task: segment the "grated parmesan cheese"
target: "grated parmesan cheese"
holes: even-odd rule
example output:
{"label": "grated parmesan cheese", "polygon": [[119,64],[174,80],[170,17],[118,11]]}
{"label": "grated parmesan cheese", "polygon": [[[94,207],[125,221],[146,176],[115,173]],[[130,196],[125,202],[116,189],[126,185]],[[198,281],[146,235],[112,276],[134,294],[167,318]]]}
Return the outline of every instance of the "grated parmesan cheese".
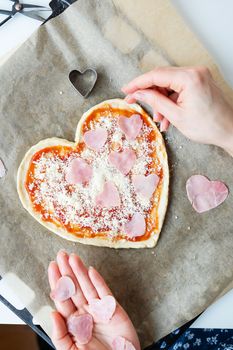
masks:
{"label": "grated parmesan cheese", "polygon": [[[101,117],[96,121],[92,121],[90,126],[92,130],[100,126],[107,129],[109,142],[98,152],[85,148],[80,155],[73,153],[68,157],[62,158],[57,155],[50,155],[42,153],[41,157],[35,162],[34,178],[33,182],[29,184],[30,191],[36,186],[34,202],[43,206],[46,211],[45,217],[60,221],[65,224],[76,225],[83,227],[89,227],[96,233],[103,231],[108,231],[109,237],[113,237],[121,233],[124,225],[135,212],[139,212],[146,217],[151,206],[151,201],[140,196],[135,193],[131,180],[131,174],[126,176],[122,174],[112,165],[108,161],[108,157],[111,150],[111,142],[122,142],[122,148],[131,147],[136,152],[137,158],[131,173],[144,175],[152,170],[148,167],[151,164],[153,151],[157,144],[156,142],[149,143],[146,138],[153,129],[144,123],[139,136],[133,141],[127,141],[117,124],[115,116],[111,117],[108,111],[108,117]],[[66,182],[65,175],[71,161],[76,157],[81,157],[91,164],[93,171],[93,175],[89,184],[84,186],[81,184],[71,185]],[[108,209],[95,206],[95,197],[102,191],[105,181],[113,181],[118,190],[121,200],[121,206]]]}

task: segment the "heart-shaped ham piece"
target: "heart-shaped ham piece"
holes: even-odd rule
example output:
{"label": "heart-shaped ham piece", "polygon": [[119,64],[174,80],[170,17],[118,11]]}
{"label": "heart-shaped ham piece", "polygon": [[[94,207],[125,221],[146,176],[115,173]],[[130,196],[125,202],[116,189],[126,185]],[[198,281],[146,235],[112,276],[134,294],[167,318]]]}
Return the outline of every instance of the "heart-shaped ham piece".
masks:
{"label": "heart-shaped ham piece", "polygon": [[193,175],[187,180],[186,185],[187,196],[193,207],[198,213],[202,213],[214,208],[218,206],[225,201],[227,197],[229,192],[227,186],[223,182],[219,181],[210,181],[207,177],[200,175]]}
{"label": "heart-shaped ham piece", "polygon": [[136,350],[136,349],[131,342],[130,342],[123,337],[121,336],[116,337],[113,341],[112,346],[112,350]]}
{"label": "heart-shaped ham piece", "polygon": [[108,181],[104,183],[103,191],[99,194],[97,196],[95,202],[97,206],[108,208],[120,206],[120,198],[119,193],[116,187],[112,181]]}
{"label": "heart-shaped ham piece", "polygon": [[159,177],[155,174],[149,174],[148,176],[140,175],[132,175],[132,182],[136,192],[137,193],[149,199],[150,199],[156,189],[159,182]]}
{"label": "heart-shaped ham piece", "polygon": [[56,284],[55,289],[51,291],[50,295],[51,299],[62,302],[72,297],[75,293],[76,289],[75,290],[75,285],[72,279],[68,276],[61,276],[63,277],[59,278]]}
{"label": "heart-shaped ham piece", "polygon": [[72,314],[68,319],[67,321],[67,325],[69,333],[73,335],[79,344],[82,345],[88,344],[92,337],[93,327],[93,317],[89,314],[84,314],[80,315],[76,314]]}
{"label": "heart-shaped ham piece", "polygon": [[139,114],[134,114],[130,117],[128,117],[120,116],[118,120],[118,125],[125,135],[127,140],[132,141],[136,139],[136,138],[139,134],[142,128],[143,122]]}
{"label": "heart-shaped ham piece", "polygon": [[74,158],[70,163],[66,173],[66,181],[70,184],[84,184],[89,182],[92,176],[92,168],[84,159],[80,158]]}
{"label": "heart-shaped ham piece", "polygon": [[124,231],[127,236],[131,238],[132,238],[144,235],[145,234],[146,226],[145,219],[143,215],[137,212],[132,217],[124,226]]}
{"label": "heart-shaped ham piece", "polygon": [[105,324],[109,323],[109,322],[114,314],[116,309],[116,301],[114,297],[110,295],[107,295],[100,299],[95,298],[90,300],[89,303],[89,310],[92,315],[94,318],[95,322],[103,323]]}
{"label": "heart-shaped ham piece", "polygon": [[109,155],[109,162],[117,168],[123,175],[127,175],[129,173],[133,166],[136,160],[136,156],[135,152],[132,149],[126,148],[121,152],[112,151]]}
{"label": "heart-shaped ham piece", "polygon": [[83,136],[83,139],[86,145],[93,150],[98,151],[102,150],[101,149],[105,144],[107,140],[108,134],[106,129],[100,127],[94,130],[86,131]]}
{"label": "heart-shaped ham piece", "polygon": [[124,338],[120,336],[119,336],[115,338],[112,343],[112,350],[125,350],[125,338]]}

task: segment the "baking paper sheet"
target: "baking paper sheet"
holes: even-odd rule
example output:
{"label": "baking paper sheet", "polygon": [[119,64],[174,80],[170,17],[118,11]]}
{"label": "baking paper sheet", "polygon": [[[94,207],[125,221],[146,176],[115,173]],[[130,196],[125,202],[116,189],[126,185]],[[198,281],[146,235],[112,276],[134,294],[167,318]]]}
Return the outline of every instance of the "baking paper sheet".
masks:
{"label": "baking paper sheet", "polygon": [[[211,303],[232,281],[233,265],[233,225],[232,214],[233,202],[232,195],[218,208],[200,215],[194,212],[186,196],[185,185],[187,178],[193,174],[200,173],[212,179],[222,179],[233,191],[232,158],[220,149],[210,146],[196,144],[184,138],[178,131],[171,127],[166,135],[166,141],[170,165],[171,181],[168,211],[158,246],[154,249],[130,250],[117,250],[87,246],[66,241],[45,229],[24,210],[18,198],[16,187],[16,176],[18,167],[26,151],[41,139],[55,136],[74,140],[76,126],[83,112],[95,104],[105,99],[123,96],[120,90],[121,86],[137,75],[157,65],[169,65],[208,64],[227,97],[232,98],[232,92],[221,78],[213,61],[186,27],[168,1],[103,0],[99,1],[79,0],[58,17],[40,28],[0,69],[0,121],[0,155],[8,170],[6,177],[0,180],[0,210],[1,229],[0,252],[0,274],[15,273],[36,295],[27,307],[50,335],[49,305],[53,306],[49,296],[49,287],[47,279],[47,266],[55,257],[58,250],[62,248],[80,255],[88,265],[93,265],[103,274],[117,298],[132,318],[144,347],[197,315]],[[88,67],[96,68],[99,76],[96,86],[88,99],[84,100],[73,88],[68,79],[69,72],[74,69],[83,70]],[[24,292],[17,288],[17,282],[15,288],[19,294]]]}

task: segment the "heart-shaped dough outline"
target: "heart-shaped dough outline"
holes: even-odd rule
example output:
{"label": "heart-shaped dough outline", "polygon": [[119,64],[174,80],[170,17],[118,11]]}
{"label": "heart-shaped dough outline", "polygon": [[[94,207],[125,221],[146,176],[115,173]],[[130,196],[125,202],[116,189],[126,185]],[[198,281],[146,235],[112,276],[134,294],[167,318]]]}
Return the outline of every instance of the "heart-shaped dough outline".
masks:
{"label": "heart-shaped dough outline", "polygon": [[[55,137],[43,140],[31,147],[25,155],[18,170],[17,177],[17,190],[21,201],[24,207],[38,222],[51,231],[63,238],[68,240],[85,244],[114,248],[139,248],[154,247],[158,240],[166,212],[168,200],[169,176],[168,160],[165,145],[162,136],[152,119],[138,104],[128,104],[125,100],[119,99],[113,99],[104,101],[96,105],[83,114],[78,123],[75,136],[75,142],[71,142],[64,139],[58,138]],[[152,128],[156,130],[157,137],[156,141],[157,147],[157,152],[163,171],[163,181],[161,187],[160,199],[157,210],[158,220],[158,228],[152,233],[148,239],[140,241],[129,241],[123,238],[113,241],[106,238],[101,238],[97,237],[91,238],[79,238],[63,229],[50,222],[43,221],[40,214],[34,211],[30,198],[24,185],[28,169],[32,156],[37,152],[47,147],[54,146],[61,146],[76,147],[74,146],[82,140],[82,126],[87,118],[94,110],[109,107],[114,108],[133,111],[131,113],[138,113],[146,117]],[[156,215],[156,211],[152,211],[150,215]]]}

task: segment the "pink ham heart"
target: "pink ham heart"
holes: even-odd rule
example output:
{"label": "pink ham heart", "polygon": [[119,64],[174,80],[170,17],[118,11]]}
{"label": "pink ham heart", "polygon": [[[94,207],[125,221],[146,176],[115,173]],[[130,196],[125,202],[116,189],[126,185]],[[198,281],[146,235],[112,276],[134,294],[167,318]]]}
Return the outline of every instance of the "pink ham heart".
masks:
{"label": "pink ham heart", "polygon": [[151,174],[147,176],[141,175],[132,175],[132,182],[136,192],[149,199],[150,199],[155,190],[156,189],[159,182],[159,177],[155,174]]}
{"label": "pink ham heart", "polygon": [[119,336],[117,337],[113,340],[112,346],[112,350],[136,350],[136,349],[131,342],[130,342],[123,337]]}
{"label": "pink ham heart", "polygon": [[204,176],[200,175],[193,175],[187,180],[186,185],[187,196],[193,207],[198,213],[202,213],[218,206],[225,201],[227,197],[229,192],[227,186],[223,182],[219,181],[211,181]]}
{"label": "pink ham heart", "polygon": [[132,116],[128,118],[123,116],[120,116],[118,120],[118,125],[125,135],[127,140],[132,141],[136,139],[136,138],[139,134],[142,128],[143,122],[139,114],[133,114]]}
{"label": "pink ham heart", "polygon": [[65,178],[68,183],[73,184],[81,184],[88,183],[90,180],[92,176],[92,168],[86,161],[81,158],[74,158],[70,163],[67,170]]}
{"label": "pink ham heart", "polygon": [[116,337],[113,341],[112,346],[112,350],[125,350],[125,338],[124,338],[120,336]]}
{"label": "pink ham heart", "polygon": [[114,183],[110,181],[106,181],[104,185],[103,190],[98,196],[97,194],[95,201],[96,205],[98,205],[102,207],[109,208],[113,207],[120,206],[120,198],[119,193]]}
{"label": "pink ham heart", "polygon": [[136,160],[136,155],[134,151],[128,148],[127,148],[121,152],[117,152],[113,151],[109,154],[109,162],[117,168],[122,174],[126,175],[129,173],[133,166]]}
{"label": "pink ham heart", "polygon": [[68,319],[67,321],[67,325],[69,333],[72,334],[80,345],[83,345],[88,344],[92,337],[93,327],[93,319],[91,315],[89,314],[84,314],[80,315],[76,314],[72,314]]}
{"label": "pink ham heart", "polygon": [[72,297],[75,293],[76,289],[75,290],[75,285],[73,281],[70,277],[66,276],[61,276],[63,277],[59,278],[56,284],[55,289],[51,291],[50,296],[53,300],[60,301],[62,302]]}
{"label": "pink ham heart", "polygon": [[145,234],[146,226],[145,220],[143,215],[137,212],[132,216],[132,217],[124,226],[124,231],[127,236],[131,238],[132,238],[144,235]]}
{"label": "pink ham heart", "polygon": [[98,151],[103,147],[107,140],[108,134],[106,130],[106,129],[99,127],[99,128],[85,132],[83,136],[83,139],[86,145],[90,148],[96,151]]}
{"label": "pink ham heart", "polygon": [[116,309],[116,301],[114,297],[110,295],[108,295],[100,299],[95,298],[90,300],[89,303],[89,308],[90,312],[94,318],[95,322],[103,323],[105,324],[109,323],[109,322],[114,314]]}

